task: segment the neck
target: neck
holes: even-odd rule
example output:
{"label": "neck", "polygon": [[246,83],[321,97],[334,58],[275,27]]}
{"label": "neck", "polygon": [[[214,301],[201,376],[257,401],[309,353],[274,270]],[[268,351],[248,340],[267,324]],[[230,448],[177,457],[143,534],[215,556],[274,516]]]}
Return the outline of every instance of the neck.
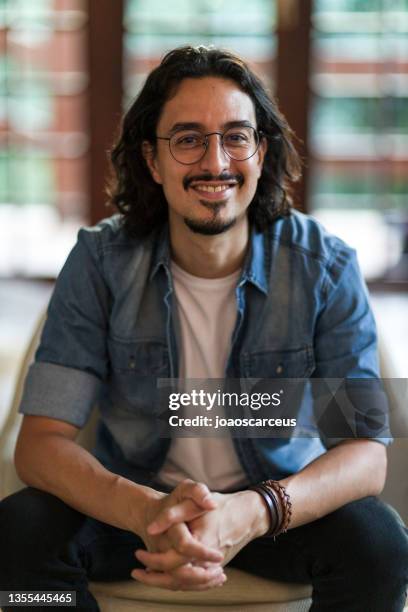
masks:
{"label": "neck", "polygon": [[247,249],[249,238],[249,226],[247,216],[224,233],[213,236],[208,236],[195,233],[185,226],[181,228],[170,221],[170,238],[172,257],[177,264],[190,274],[204,278],[219,278],[227,276],[242,267]]}

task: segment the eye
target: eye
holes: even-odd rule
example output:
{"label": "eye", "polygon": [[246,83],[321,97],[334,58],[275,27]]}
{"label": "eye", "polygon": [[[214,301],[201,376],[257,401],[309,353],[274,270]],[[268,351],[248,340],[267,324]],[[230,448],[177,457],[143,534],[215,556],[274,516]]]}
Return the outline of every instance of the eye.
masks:
{"label": "eye", "polygon": [[248,145],[251,140],[249,135],[247,132],[239,131],[229,132],[224,135],[224,142],[229,145]]}
{"label": "eye", "polygon": [[196,133],[190,132],[192,133],[186,133],[178,134],[173,137],[173,143],[175,147],[182,148],[191,148],[202,145],[204,139],[201,133]]}

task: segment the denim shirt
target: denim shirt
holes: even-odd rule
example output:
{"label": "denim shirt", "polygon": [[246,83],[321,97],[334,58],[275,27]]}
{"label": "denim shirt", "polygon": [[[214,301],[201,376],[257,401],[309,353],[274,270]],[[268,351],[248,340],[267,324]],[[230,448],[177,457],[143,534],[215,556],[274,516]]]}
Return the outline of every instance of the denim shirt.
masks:
{"label": "denim shirt", "polygon": [[[168,227],[164,226],[144,239],[130,238],[125,232],[118,214],[90,228],[80,230],[77,243],[71,252],[58,278],[35,361],[28,374],[20,410],[24,414],[40,415],[63,420],[80,428],[84,426],[96,402],[100,411],[95,454],[107,468],[140,483],[152,484],[165,459],[171,440],[160,436],[157,427],[158,405],[154,402],[157,378],[177,378],[178,371],[177,319],[171,272]],[[294,211],[289,217],[277,219],[263,234],[252,230],[248,250],[236,291],[237,318],[225,374],[225,378],[306,378],[379,377],[375,324],[354,251],[309,216]],[[341,439],[319,437],[309,404],[305,405],[301,417],[302,437],[274,438],[233,438],[235,450],[249,481],[254,482],[269,478],[280,479],[297,472]]]}

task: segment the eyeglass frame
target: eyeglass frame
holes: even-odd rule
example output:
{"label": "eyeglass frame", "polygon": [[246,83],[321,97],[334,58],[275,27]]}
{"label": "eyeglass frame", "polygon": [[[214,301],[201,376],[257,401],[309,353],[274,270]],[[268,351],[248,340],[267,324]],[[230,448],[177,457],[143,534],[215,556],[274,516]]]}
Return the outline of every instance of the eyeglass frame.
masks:
{"label": "eyeglass frame", "polygon": [[176,131],[171,137],[165,137],[155,136],[156,140],[164,140],[168,141],[169,145],[169,150],[171,155],[175,161],[183,165],[193,165],[197,163],[202,160],[208,150],[209,142],[208,138],[212,135],[217,135],[221,137],[221,145],[223,152],[227,155],[229,159],[236,161],[246,161],[254,156],[258,150],[262,138],[264,134],[261,130],[258,130],[252,126],[244,126],[254,131],[258,138],[255,150],[250,156],[243,159],[237,159],[231,156],[225,149],[223,143],[223,138],[226,133],[234,128],[231,127],[226,129],[224,132],[217,132],[217,131],[206,134],[203,134],[204,140],[204,150],[202,154],[196,161],[192,162],[182,162],[175,157],[172,151],[170,143],[172,139],[177,133]]}

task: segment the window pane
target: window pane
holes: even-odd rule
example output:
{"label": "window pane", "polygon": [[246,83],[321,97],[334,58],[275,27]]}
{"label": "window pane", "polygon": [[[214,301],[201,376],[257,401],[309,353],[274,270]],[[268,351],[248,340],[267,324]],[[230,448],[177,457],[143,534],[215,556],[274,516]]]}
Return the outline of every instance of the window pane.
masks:
{"label": "window pane", "polygon": [[84,219],[86,202],[86,168],[88,145],[86,110],[87,73],[86,68],[86,0],[2,0],[0,6],[0,275],[20,275],[52,276],[58,272],[75,237],[77,229]]}
{"label": "window pane", "polygon": [[313,66],[311,82],[312,102],[310,137],[312,155],[311,166],[311,208],[331,229],[340,234],[357,249],[364,272],[368,278],[385,278],[404,281],[408,276],[408,241],[406,236],[408,219],[408,0],[317,0],[314,4],[312,54]]}
{"label": "window pane", "polygon": [[254,0],[250,2],[243,0],[198,0],[194,2],[187,0],[127,0],[124,19],[125,33],[124,43],[125,57],[125,104],[137,93],[147,74],[159,61],[166,52],[178,46],[189,44],[196,45],[200,44],[222,46],[240,54],[246,59],[254,63],[257,71],[272,88],[273,81],[275,46],[276,42],[273,33],[275,29],[275,2],[271,0]]}

